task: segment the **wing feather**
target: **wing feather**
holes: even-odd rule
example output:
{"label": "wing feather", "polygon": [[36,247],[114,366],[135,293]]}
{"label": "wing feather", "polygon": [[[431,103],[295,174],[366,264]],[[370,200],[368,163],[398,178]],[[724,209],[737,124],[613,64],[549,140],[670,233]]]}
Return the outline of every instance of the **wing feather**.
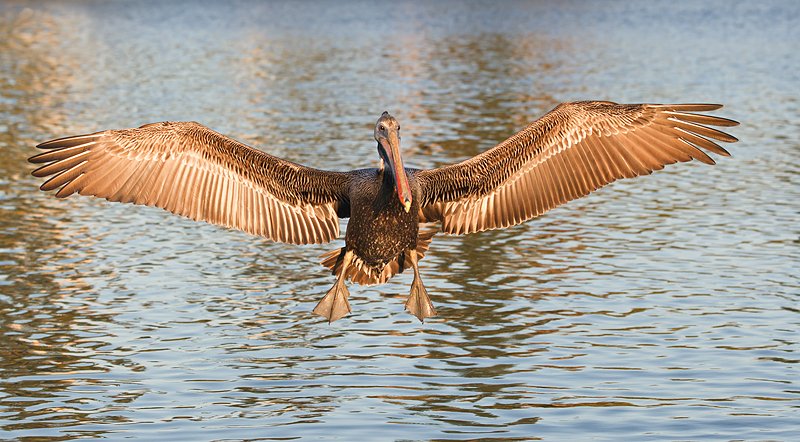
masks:
{"label": "wing feather", "polygon": [[36,177],[50,177],[40,186],[43,191],[57,190],[56,197],[66,197],[73,194],[97,196],[108,200],[155,206],[183,216],[241,230],[275,240],[300,244],[327,242],[339,236],[337,208],[347,204],[350,174],[313,169],[283,160],[233,140],[197,123],[189,122],[152,123],[135,129],[112,130],[48,141],[37,146],[46,151],[30,158],[30,162],[43,165],[32,172]]}
{"label": "wing feather", "polygon": [[440,168],[416,171],[415,175],[422,189],[422,218],[426,221],[442,221],[443,232],[461,234],[510,226],[540,215],[570,200],[581,197],[616,180],[649,174],[670,164],[695,159],[708,164],[715,164],[706,151],[725,156],[731,155],[716,142],[736,142],[736,138],[711,126],[731,127],[739,123],[729,119],[698,113],[720,109],[720,104],[692,104],[658,105],[648,104],[624,105],[608,102],[575,102],[563,104],[497,146],[463,162]]}

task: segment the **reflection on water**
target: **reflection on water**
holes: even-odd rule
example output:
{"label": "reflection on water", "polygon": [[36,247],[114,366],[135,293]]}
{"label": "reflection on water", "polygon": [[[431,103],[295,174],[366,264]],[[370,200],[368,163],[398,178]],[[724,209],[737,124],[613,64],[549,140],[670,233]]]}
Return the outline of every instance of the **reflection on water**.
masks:
{"label": "reflection on water", "polygon": [[[388,9],[353,3],[270,2],[188,7],[180,2],[0,5],[0,299],[0,427],[8,437],[121,437],[205,439],[360,437],[375,433],[386,439],[796,439],[798,415],[798,237],[798,123],[796,29],[797,12],[792,3],[750,4],[667,2],[640,8],[626,3],[594,4],[401,2]],[[561,101],[590,98],[630,101],[723,101],[725,115],[744,122],[735,132],[742,140],[718,166],[684,165],[636,181],[622,182],[514,229],[461,237],[438,236],[420,267],[440,315],[422,325],[401,310],[411,277],[404,275],[383,286],[351,289],[354,314],[330,326],[309,313],[332,282],[316,258],[338,244],[306,247],[287,246],[171,216],[161,211],[77,198],[58,201],[39,192],[25,162],[37,142],[57,136],[164,120],[195,120],[284,157],[318,167],[342,169],[374,165],[371,123],[386,108],[401,119],[410,166],[429,167],[456,161],[490,147]]]}

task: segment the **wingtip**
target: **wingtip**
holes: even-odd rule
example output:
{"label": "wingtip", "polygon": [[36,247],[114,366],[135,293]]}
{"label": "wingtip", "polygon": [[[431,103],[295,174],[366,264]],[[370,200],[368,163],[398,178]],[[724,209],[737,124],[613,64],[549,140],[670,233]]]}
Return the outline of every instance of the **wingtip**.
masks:
{"label": "wingtip", "polygon": [[[47,176],[50,174],[45,171],[42,170],[49,166],[48,165],[44,165],[40,167],[39,167],[32,171],[31,170],[31,175],[38,178],[42,178]],[[33,161],[31,161],[33,157],[32,157],[27,160],[32,163],[36,163]]]}
{"label": "wingtip", "polygon": [[54,149],[64,147],[65,143],[64,142],[69,140],[73,137],[64,137],[55,139],[43,142],[36,145],[36,148],[41,149]]}
{"label": "wingtip", "polygon": [[55,149],[72,147],[94,141],[103,133],[102,131],[89,134],[63,137],[43,142],[36,145],[36,148],[41,149]]}
{"label": "wingtip", "polygon": [[42,162],[37,159],[39,158],[41,154],[37,154],[29,157],[27,159],[28,162],[34,164],[39,164]]}
{"label": "wingtip", "polygon": [[719,146],[719,151],[715,152],[718,154],[727,157],[732,157],[731,153],[726,149],[723,147]]}
{"label": "wingtip", "polygon": [[723,107],[723,104],[707,103],[682,103],[680,104],[666,104],[658,105],[658,107],[665,108],[674,111],[704,112],[717,110]]}

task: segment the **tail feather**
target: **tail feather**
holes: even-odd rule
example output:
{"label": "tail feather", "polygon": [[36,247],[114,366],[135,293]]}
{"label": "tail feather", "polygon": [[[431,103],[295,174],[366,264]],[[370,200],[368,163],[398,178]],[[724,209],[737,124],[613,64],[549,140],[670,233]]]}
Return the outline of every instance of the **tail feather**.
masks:
{"label": "tail feather", "polygon": [[[410,257],[404,253],[390,261],[381,268],[376,268],[366,265],[358,256],[354,256],[345,276],[353,282],[363,285],[371,285],[384,283],[396,274],[411,266],[412,262]],[[335,250],[326,253],[321,256],[322,260],[321,264],[331,270],[334,275],[338,276],[341,271],[341,266],[346,247]],[[421,260],[429,248],[434,235],[439,231],[435,229],[419,232],[415,253],[417,254],[417,260]],[[403,260],[402,267],[400,261],[401,257]]]}

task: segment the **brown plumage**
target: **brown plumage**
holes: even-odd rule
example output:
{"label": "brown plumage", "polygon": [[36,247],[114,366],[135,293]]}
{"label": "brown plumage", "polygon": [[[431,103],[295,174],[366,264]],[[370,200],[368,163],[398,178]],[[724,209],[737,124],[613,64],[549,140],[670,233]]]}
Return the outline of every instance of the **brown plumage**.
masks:
{"label": "brown plumage", "polygon": [[37,147],[47,150],[28,161],[45,164],[32,173],[38,177],[53,176],[40,187],[45,191],[58,189],[57,198],[77,193],[121,202],[157,206],[177,214],[293,244],[324,243],[339,237],[339,217],[351,217],[343,248],[324,255],[323,263],[338,276],[335,284],[313,311],[333,321],[350,312],[346,279],[362,284],[382,283],[410,266],[415,274],[406,308],[421,320],[436,314],[419,276],[418,262],[425,254],[435,231],[419,232],[419,222],[440,222],[444,233],[463,234],[515,225],[621,178],[630,178],[662,169],[665,165],[695,159],[711,165],[715,162],[705,151],[729,157],[729,153],[714,141],[735,142],[737,138],[708,126],[736,126],[733,120],[697,113],[719,109],[722,105],[706,104],[653,105],[647,104],[624,105],[594,101],[562,104],[512,137],[485,152],[457,164],[429,170],[404,169],[400,152],[399,123],[385,111],[374,128],[382,168],[334,172],[305,167],[256,150],[193,122],[169,122],[149,124],[135,129],[111,130],[44,142]]}

